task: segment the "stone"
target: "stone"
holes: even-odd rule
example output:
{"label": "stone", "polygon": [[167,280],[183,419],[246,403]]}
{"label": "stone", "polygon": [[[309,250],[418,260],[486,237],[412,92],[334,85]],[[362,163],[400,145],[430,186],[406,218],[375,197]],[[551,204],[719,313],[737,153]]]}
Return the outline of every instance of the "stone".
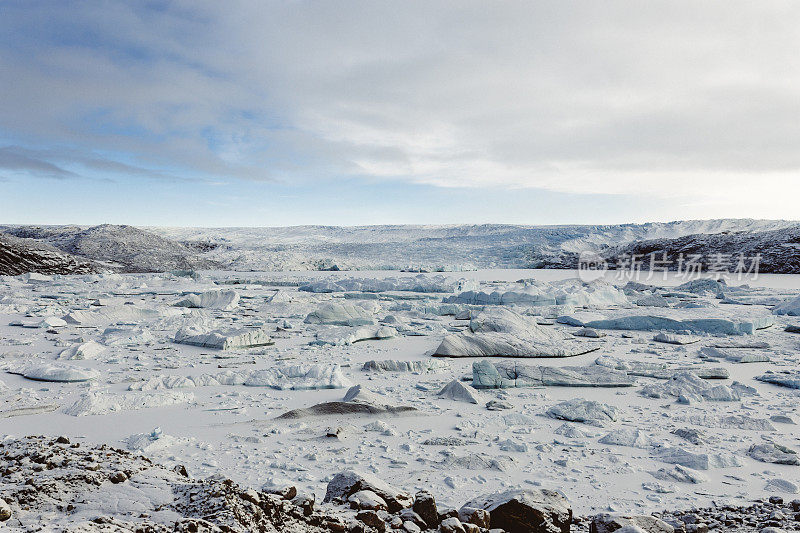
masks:
{"label": "stone", "polygon": [[413,508],[408,508],[400,511],[398,515],[405,525],[405,523],[410,523],[415,525],[419,529],[423,529],[427,528],[427,523],[423,520],[421,516],[414,511]]}
{"label": "stone", "polygon": [[370,510],[366,510],[356,513],[356,519],[368,526],[381,533],[386,530],[386,524],[381,518],[376,511]]}
{"label": "stone", "polygon": [[602,513],[593,517],[589,528],[590,533],[602,533],[621,532],[627,527],[637,528],[632,531],[643,531],[647,533],[673,533],[676,529],[666,522],[655,517],[644,515],[629,515]]}
{"label": "stone", "polygon": [[349,470],[336,474],[328,484],[323,502],[339,501],[344,502],[354,493],[364,490],[369,490],[379,496],[386,502],[389,512],[395,513],[405,508],[411,507],[413,503],[411,496],[395,488],[373,475]]}
{"label": "stone", "polygon": [[10,507],[4,499],[0,498],[0,522],[6,521],[10,519],[12,515],[12,511]]}
{"label": "stone", "polygon": [[544,489],[525,489],[497,493],[470,501],[464,506],[488,511],[490,515],[490,527],[502,529],[510,533],[569,533],[572,520],[572,510],[567,499],[560,492]]}
{"label": "stone", "polygon": [[429,491],[420,491],[415,494],[413,506],[412,507],[413,511],[417,513],[429,528],[434,528],[440,523],[434,496]]}
{"label": "stone", "polygon": [[362,510],[386,510],[388,507],[385,501],[379,496],[372,491],[368,490],[361,490],[349,496],[348,499],[351,508]]}
{"label": "stone", "polygon": [[315,495],[312,493],[299,493],[290,501],[295,505],[301,508],[303,512],[304,516],[310,516],[313,514],[315,501]]}
{"label": "stone", "polygon": [[458,519],[463,523],[473,524],[482,528],[490,528],[490,513],[483,509],[464,506],[459,509]]}
{"label": "stone", "polygon": [[454,517],[443,519],[439,526],[439,533],[466,533],[466,531],[459,519]]}
{"label": "stone", "polygon": [[127,480],[128,476],[124,473],[126,472],[118,471],[109,476],[109,479],[112,483],[117,484],[121,483]]}

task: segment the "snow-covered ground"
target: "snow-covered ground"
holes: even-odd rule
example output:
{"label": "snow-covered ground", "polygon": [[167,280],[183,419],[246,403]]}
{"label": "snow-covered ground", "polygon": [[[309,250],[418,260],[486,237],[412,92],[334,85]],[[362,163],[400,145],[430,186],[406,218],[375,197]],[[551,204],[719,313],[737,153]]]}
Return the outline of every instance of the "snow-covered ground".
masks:
{"label": "snow-covered ground", "polygon": [[[392,272],[244,273],[209,271],[195,278],[164,274],[0,277],[0,406],[0,435],[65,435],[77,442],[102,443],[139,451],[170,467],[183,463],[196,478],[221,474],[252,488],[290,483],[321,498],[332,475],[349,468],[364,470],[409,491],[429,489],[441,504],[453,506],[501,489],[537,486],[563,491],[578,516],[606,510],[633,511],[686,508],[715,502],[739,505],[774,494],[790,497],[800,489],[798,406],[800,335],[784,330],[800,323],[800,317],[771,310],[800,296],[800,277],[765,276],[741,288],[703,282],[681,287],[673,277],[664,287],[615,287],[603,281],[586,283],[531,271],[482,271],[444,276]],[[510,389],[472,388],[473,362],[486,369],[485,361],[544,367],[579,367],[562,373],[520,367],[514,384]],[[490,357],[432,357],[447,336],[480,343]],[[559,355],[555,344],[576,357],[502,358],[509,345],[521,353]],[[212,339],[205,346],[177,343],[188,338]],[[562,385],[552,386],[543,377],[555,375]],[[618,387],[591,387],[586,384],[609,384],[608,375]],[[535,384],[522,377],[540,376]]]}

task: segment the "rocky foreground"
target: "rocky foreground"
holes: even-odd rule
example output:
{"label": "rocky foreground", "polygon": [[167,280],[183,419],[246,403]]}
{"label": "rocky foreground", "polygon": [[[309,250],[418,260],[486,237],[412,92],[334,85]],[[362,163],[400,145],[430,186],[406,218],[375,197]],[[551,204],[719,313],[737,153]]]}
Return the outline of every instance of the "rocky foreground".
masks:
{"label": "rocky foreground", "polygon": [[316,507],[315,495],[299,493],[293,486],[259,491],[244,488],[226,478],[192,479],[183,467],[168,469],[140,456],[104,445],[93,447],[71,442],[67,437],[30,437],[0,441],[0,528],[8,531],[131,532],[321,532],[326,531],[367,533],[391,531],[408,532],[437,531],[443,533],[556,533],[574,531],[636,533],[653,533],[721,531],[758,531],[766,533],[800,529],[800,499],[786,503],[778,496],[745,508],[723,507],[640,516],[604,513],[591,517],[574,517],[568,499],[559,492],[542,489],[513,490],[474,499],[457,510],[439,508],[432,493],[421,491],[412,496],[371,475],[348,470],[335,475],[329,482],[322,506]]}

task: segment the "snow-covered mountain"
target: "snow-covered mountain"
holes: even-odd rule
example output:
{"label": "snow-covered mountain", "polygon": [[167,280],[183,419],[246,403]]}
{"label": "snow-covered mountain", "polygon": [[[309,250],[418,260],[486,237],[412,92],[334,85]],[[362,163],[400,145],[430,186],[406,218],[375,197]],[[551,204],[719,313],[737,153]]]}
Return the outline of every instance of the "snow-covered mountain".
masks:
{"label": "snow-covered mountain", "polygon": [[52,274],[80,274],[100,272],[100,266],[59,250],[42,242],[31,239],[18,238],[0,233],[0,275],[18,275],[27,273]]}
{"label": "snow-covered mountain", "polygon": [[12,226],[0,227],[0,231],[18,237],[35,240],[49,245],[72,256],[104,265],[105,270],[121,272],[151,272],[181,269],[206,269],[217,268],[222,266],[199,256],[195,250],[150,232],[130,226],[106,224],[92,227],[78,226]]}
{"label": "snow-covered mountain", "polygon": [[403,269],[454,270],[482,268],[573,268],[581,251],[597,251],[643,240],[676,238],[698,234],[719,234],[729,232],[753,232],[778,231],[799,226],[799,222],[743,219],[722,219],[716,220],[614,225],[597,225],[527,226],[494,224],[421,226],[413,225],[339,227],[333,226],[307,226],[264,228],[147,228],[152,232],[177,241],[202,252],[203,257],[239,270],[313,270],[333,268],[346,269]]}
{"label": "snow-covered mountain", "polygon": [[704,270],[712,270],[716,267],[729,271],[735,271],[738,262],[742,259],[744,270],[752,268],[757,262],[759,272],[768,273],[800,273],[800,225],[795,227],[769,231],[708,234],[697,234],[676,238],[667,238],[639,241],[609,249],[602,254],[611,265],[625,264],[634,256],[641,258],[640,265],[643,270],[649,269],[651,265],[648,261],[651,255],[658,261],[665,261],[672,271],[683,261],[685,270],[685,262],[695,257]]}
{"label": "snow-covered mountain", "polygon": [[124,272],[149,272],[182,269],[223,269],[249,271],[307,270],[341,269],[354,270],[408,269],[413,270],[461,270],[495,268],[576,268],[581,252],[593,251],[613,260],[619,255],[638,251],[641,246],[698,250],[702,253],[754,254],[761,250],[772,272],[796,271],[798,251],[792,240],[800,229],[800,222],[744,219],[715,220],[615,225],[522,226],[496,224],[423,226],[419,225],[367,226],[350,227],[318,226],[243,228],[137,228],[129,226],[0,226],[0,231],[46,244],[79,260],[96,262],[108,270]]}

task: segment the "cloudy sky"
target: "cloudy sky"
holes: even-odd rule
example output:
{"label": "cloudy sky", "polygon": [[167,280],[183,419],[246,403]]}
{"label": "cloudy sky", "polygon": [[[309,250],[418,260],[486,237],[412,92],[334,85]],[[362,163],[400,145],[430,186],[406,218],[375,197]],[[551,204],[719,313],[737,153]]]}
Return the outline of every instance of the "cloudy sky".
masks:
{"label": "cloudy sky", "polygon": [[126,223],[142,225],[257,226],[265,225],[500,222],[540,224],[636,222],[690,218],[739,217],[800,219],[800,2],[625,1],[581,2],[562,1],[270,1],[80,2],[9,0],[0,3],[0,223]]}

